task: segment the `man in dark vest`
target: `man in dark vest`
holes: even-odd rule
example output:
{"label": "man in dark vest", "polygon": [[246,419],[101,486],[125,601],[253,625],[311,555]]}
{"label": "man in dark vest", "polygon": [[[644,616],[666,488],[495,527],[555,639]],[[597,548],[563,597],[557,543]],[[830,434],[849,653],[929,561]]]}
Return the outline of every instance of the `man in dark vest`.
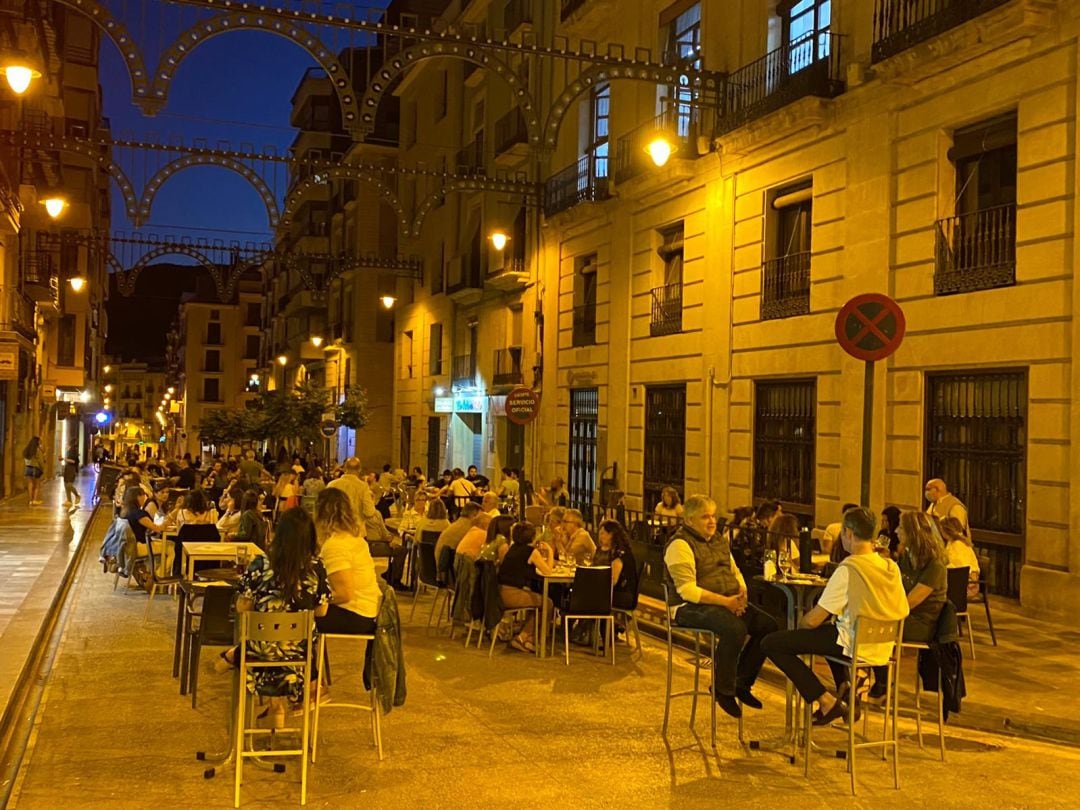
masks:
{"label": "man in dark vest", "polygon": [[692,495],[684,504],[684,523],[674,534],[664,550],[665,574],[668,585],[670,616],[675,625],[711,630],[715,635],[716,646],[713,652],[713,695],[720,707],[732,717],[741,717],[740,703],[753,708],[761,708],[762,704],[750,691],[765,660],[760,644],[765,636],[777,630],[777,624],[772,618],[748,602],[746,584],[732,557],[727,536],[717,532],[717,505],[706,495]]}

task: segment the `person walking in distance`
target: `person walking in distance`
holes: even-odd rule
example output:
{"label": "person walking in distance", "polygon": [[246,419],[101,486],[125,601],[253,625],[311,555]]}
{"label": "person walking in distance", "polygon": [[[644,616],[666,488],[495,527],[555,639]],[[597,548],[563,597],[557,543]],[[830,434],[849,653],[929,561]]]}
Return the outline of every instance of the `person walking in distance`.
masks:
{"label": "person walking in distance", "polygon": [[67,450],[64,456],[61,460],[63,464],[62,475],[65,491],[64,507],[78,506],[81,501],[81,497],[75,485],[79,464],[79,459],[77,447],[71,446]]}

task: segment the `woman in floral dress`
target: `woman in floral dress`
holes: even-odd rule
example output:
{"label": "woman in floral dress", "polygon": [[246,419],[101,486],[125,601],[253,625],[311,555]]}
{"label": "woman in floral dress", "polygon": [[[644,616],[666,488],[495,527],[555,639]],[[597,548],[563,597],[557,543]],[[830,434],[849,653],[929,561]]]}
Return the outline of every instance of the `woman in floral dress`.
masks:
{"label": "woman in floral dress", "polygon": [[[306,510],[292,509],[282,514],[266,556],[258,556],[251,563],[241,579],[237,611],[294,612],[311,610],[318,618],[326,614],[331,594],[324,566],[317,555],[315,526]],[[268,667],[249,670],[246,686],[250,692],[271,698],[267,714],[273,724],[283,725],[287,700],[298,701],[303,693],[304,681],[302,672],[294,667]],[[259,660],[271,660],[301,657],[305,654],[304,643],[295,644],[267,643],[249,643],[248,655]]]}

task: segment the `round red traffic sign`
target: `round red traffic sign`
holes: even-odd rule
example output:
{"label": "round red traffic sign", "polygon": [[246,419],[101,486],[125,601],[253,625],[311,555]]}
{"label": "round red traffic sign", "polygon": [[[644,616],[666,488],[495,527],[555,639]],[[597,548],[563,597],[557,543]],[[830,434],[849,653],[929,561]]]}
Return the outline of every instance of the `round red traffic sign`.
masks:
{"label": "round red traffic sign", "polygon": [[525,425],[535,420],[539,413],[540,397],[538,393],[527,387],[522,386],[514,389],[506,396],[505,407],[506,418],[518,425]]}
{"label": "round red traffic sign", "polygon": [[835,324],[835,334],[840,346],[850,355],[863,361],[876,361],[888,357],[898,349],[904,336],[906,325],[904,314],[898,303],[886,295],[877,293],[868,293],[854,297],[846,303],[837,316]]}

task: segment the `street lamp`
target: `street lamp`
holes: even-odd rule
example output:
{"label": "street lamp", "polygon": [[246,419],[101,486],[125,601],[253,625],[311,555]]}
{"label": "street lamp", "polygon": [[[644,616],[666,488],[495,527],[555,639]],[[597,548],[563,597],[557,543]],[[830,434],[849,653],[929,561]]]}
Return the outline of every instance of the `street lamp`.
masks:
{"label": "street lamp", "polygon": [[388,310],[393,308],[396,302],[396,296],[387,294],[380,297],[382,305]]}
{"label": "street lamp", "polygon": [[316,335],[310,338],[310,341],[315,348],[321,347],[323,343],[323,337]]}
{"label": "street lamp", "polygon": [[34,79],[41,78],[42,74],[27,55],[20,51],[15,51],[5,58],[0,65],[0,70],[4,75],[11,90],[17,95],[25,93]]}
{"label": "street lamp", "polygon": [[665,133],[660,132],[646,145],[645,150],[656,167],[662,167],[667,163],[674,151],[673,145],[669,137]]}
{"label": "street lamp", "polygon": [[175,394],[175,389],[172,385],[167,388],[167,393],[171,394]]}
{"label": "street lamp", "polygon": [[507,244],[510,240],[510,236],[506,232],[496,229],[488,236],[491,243],[495,250],[500,252],[503,251]]}
{"label": "street lamp", "polygon": [[286,366],[288,362],[288,359],[286,355],[282,354],[277,357],[278,364],[282,366]]}
{"label": "street lamp", "polygon": [[76,293],[82,292],[86,284],[86,279],[81,276],[75,276],[69,279],[69,283],[72,289]]}
{"label": "street lamp", "polygon": [[106,364],[103,368],[103,373],[108,375],[111,371],[111,366]]}
{"label": "street lamp", "polygon": [[40,201],[45,207],[50,218],[55,220],[61,216],[68,204],[64,198],[59,196],[50,196]]}

